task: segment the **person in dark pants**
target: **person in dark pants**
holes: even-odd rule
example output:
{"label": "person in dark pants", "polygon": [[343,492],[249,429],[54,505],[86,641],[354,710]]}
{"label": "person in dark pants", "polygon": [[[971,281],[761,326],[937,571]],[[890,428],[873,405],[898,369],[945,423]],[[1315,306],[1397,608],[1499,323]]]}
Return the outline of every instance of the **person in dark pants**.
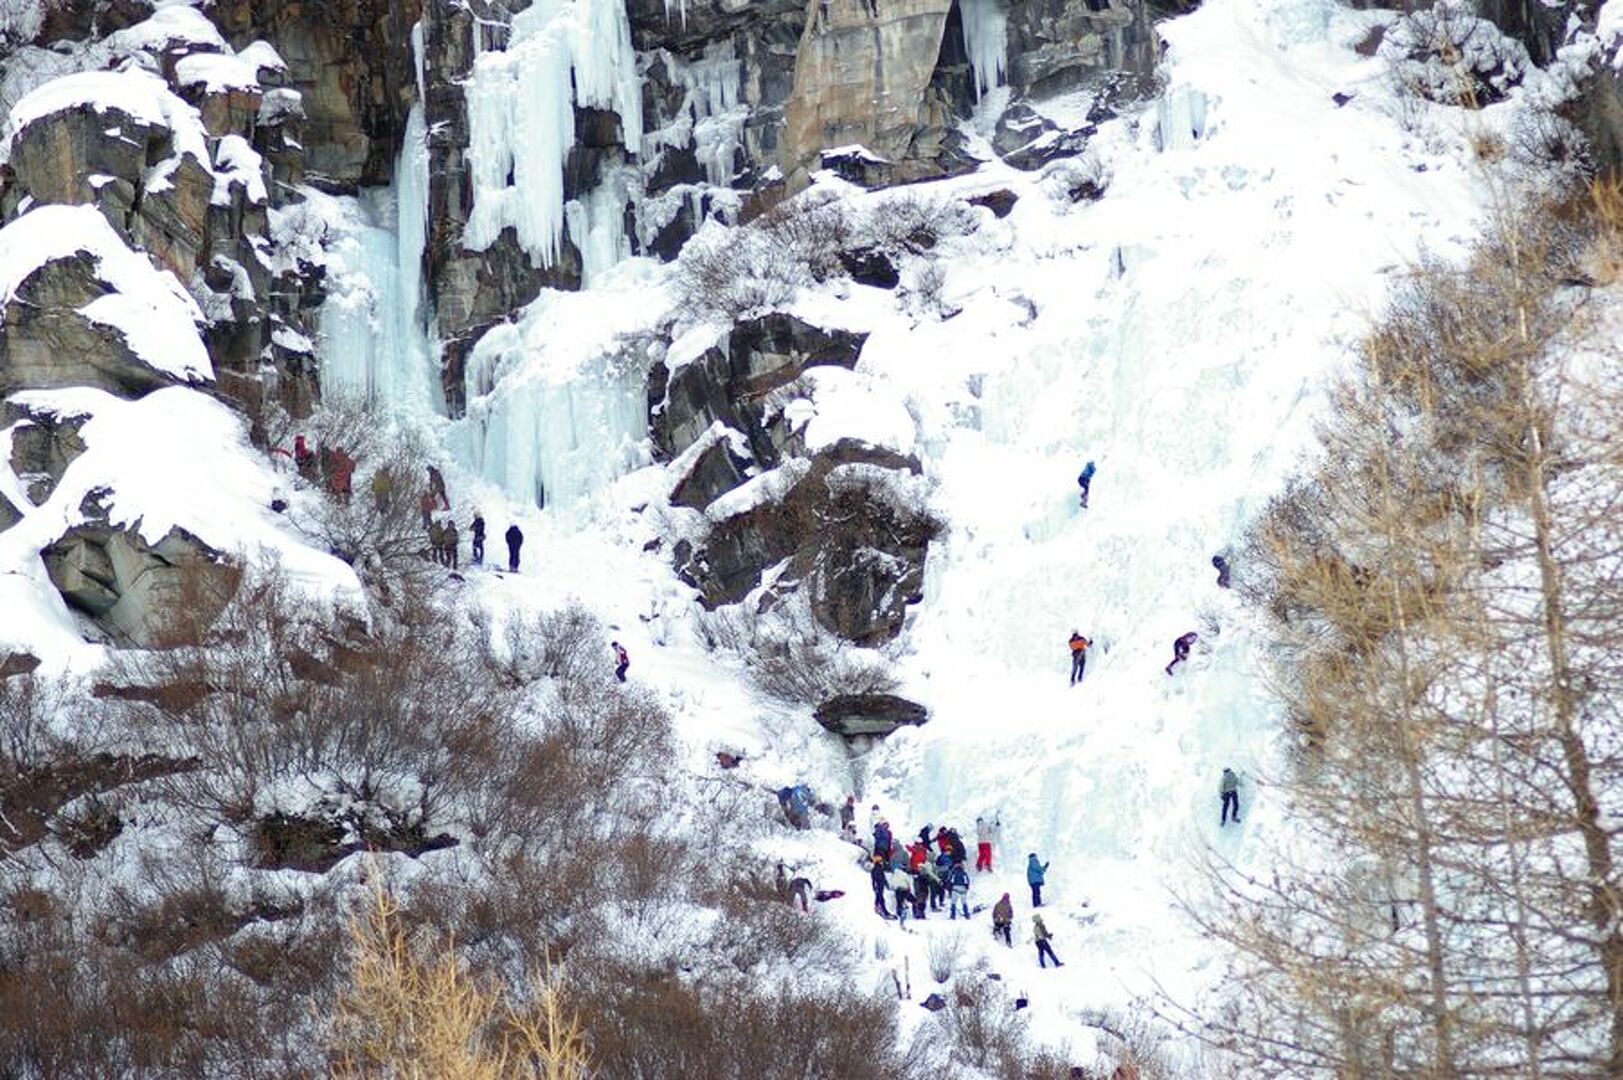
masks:
{"label": "person in dark pants", "polygon": [[445,556],[447,565],[454,570],[459,569],[459,535],[453,520],[447,520],[444,527]]}
{"label": "person in dark pants", "polygon": [[614,671],[617,680],[622,683],[626,681],[626,673],[629,666],[629,657],[625,648],[616,641],[612,641],[611,646],[615,655],[616,665]]}
{"label": "person in dark pants", "polygon": [[1089,460],[1083,468],[1077,480],[1080,490],[1080,506],[1084,509],[1088,508],[1091,480],[1095,472],[1095,463]]}
{"label": "person in dark pants", "polygon": [[1230,587],[1230,566],[1226,558],[1222,554],[1212,556],[1211,563],[1218,572],[1217,585],[1225,589]]}
{"label": "person in dark pants", "polygon": [[1006,891],[992,909],[993,940],[1000,938],[1005,942],[1006,946],[1012,948],[1012,922],[1013,916],[1012,903],[1009,895]]}
{"label": "person in dark pants", "polygon": [[1174,659],[1165,667],[1165,673],[1170,676],[1173,672],[1174,667],[1187,660],[1192,647],[1198,638],[1198,633],[1192,631],[1178,637],[1174,643]]}
{"label": "person in dark pants", "polygon": [[1221,809],[1220,820],[1220,828],[1227,824],[1231,810],[1234,823],[1240,823],[1238,791],[1239,779],[1232,769],[1225,766],[1220,784]]}
{"label": "person in dark pants", "polygon": [[888,869],[887,859],[877,855],[872,860],[870,875],[874,897],[874,906],[876,913],[887,919],[891,917],[885,902],[885,896],[888,885],[887,877]]}
{"label": "person in dark pants", "polygon": [[1086,651],[1093,643],[1074,630],[1069,640],[1069,645],[1072,661],[1070,682],[1073,686],[1082,680],[1085,670],[1085,661]]}
{"label": "person in dark pants", "polygon": [[1051,959],[1056,967],[1064,966],[1051,947],[1052,936],[1047,930],[1040,915],[1033,915],[1032,919],[1033,925],[1033,941],[1036,946],[1040,967],[1046,967],[1045,959]]}
{"label": "person in dark pants", "polygon": [[1032,904],[1033,908],[1041,906],[1041,891],[1045,881],[1045,874],[1049,864],[1040,862],[1035,853],[1029,853],[1026,874],[1032,897]]}
{"label": "person in dark pants", "polygon": [[484,558],[485,522],[481,514],[476,510],[470,526],[471,542],[471,561],[473,565],[481,565]]}
{"label": "person in dark pants", "polygon": [[511,525],[504,535],[508,550],[509,558],[509,571],[516,574],[519,570],[520,560],[520,552],[524,538],[522,533],[516,523]]}

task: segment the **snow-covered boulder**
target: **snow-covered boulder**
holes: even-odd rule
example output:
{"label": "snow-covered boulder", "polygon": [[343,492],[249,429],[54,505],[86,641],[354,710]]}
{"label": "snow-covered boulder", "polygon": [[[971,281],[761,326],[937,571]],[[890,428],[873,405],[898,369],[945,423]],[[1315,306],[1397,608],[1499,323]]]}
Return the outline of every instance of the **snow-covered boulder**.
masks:
{"label": "snow-covered boulder", "polygon": [[171,273],[156,268],[143,256],[130,250],[97,210],[83,206],[43,206],[0,228],[0,394],[23,388],[94,386],[125,397],[136,397],[166,384],[211,382],[214,370],[197,332],[201,311]]}
{"label": "snow-covered boulder", "polygon": [[36,204],[94,204],[133,245],[148,251],[186,280],[195,270],[206,236],[207,217],[215,187],[205,129],[198,111],[171,91],[163,80],[143,70],[89,72],[53,79],[19,100],[9,119],[6,146],[17,194]]}

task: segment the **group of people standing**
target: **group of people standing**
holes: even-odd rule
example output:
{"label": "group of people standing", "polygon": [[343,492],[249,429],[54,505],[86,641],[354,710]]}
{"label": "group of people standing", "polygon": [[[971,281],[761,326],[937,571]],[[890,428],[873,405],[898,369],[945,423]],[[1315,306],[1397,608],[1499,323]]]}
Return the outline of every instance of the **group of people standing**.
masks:
{"label": "group of people standing", "polygon": [[[946,910],[950,920],[970,919],[978,912],[970,903],[971,880],[965,843],[955,827],[925,825],[912,843],[899,843],[876,803],[870,810],[871,845],[856,836],[855,821],[856,808],[854,794],[839,808],[843,834],[862,848],[872,884],[875,913],[884,918],[925,920],[928,912]],[[1001,821],[977,816],[975,823],[976,852],[975,873],[992,872],[995,847],[1001,844]],[[1012,948],[1014,905],[1006,891],[991,910],[993,938]],[[1052,936],[1035,910],[1032,917],[1033,935],[1040,967],[1061,964],[1051,945]],[[1026,876],[1034,909],[1042,906],[1042,890],[1049,865],[1032,852],[1027,857]]]}

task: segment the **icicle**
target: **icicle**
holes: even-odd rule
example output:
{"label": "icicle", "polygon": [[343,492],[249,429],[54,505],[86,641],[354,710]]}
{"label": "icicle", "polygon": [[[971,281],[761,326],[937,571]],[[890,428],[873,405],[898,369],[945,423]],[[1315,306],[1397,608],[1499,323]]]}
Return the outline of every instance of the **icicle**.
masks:
{"label": "icicle", "polygon": [[480,55],[466,89],[470,132],[469,162],[474,201],[463,242],[475,251],[487,248],[506,226],[514,227],[521,245],[539,263],[552,266],[559,256],[564,236],[564,165],[575,140],[574,106],[613,110],[621,120],[623,144],[637,149],[642,140],[641,89],[623,0],[543,0],[514,16],[508,50]]}
{"label": "icicle", "polygon": [[972,68],[977,102],[990,90],[1003,84],[1006,72],[1007,54],[1007,18],[999,0],[960,0],[960,10],[965,48]]}

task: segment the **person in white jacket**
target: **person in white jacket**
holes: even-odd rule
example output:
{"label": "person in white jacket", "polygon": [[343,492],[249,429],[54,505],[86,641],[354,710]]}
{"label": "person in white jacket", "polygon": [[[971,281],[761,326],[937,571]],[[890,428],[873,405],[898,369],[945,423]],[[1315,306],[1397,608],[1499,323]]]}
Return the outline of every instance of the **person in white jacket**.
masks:
{"label": "person in white jacket", "polygon": [[977,817],[975,822],[977,843],[977,859],[975,867],[977,872],[988,872],[993,869],[992,862],[994,843],[1000,843],[1001,823],[997,817],[989,821],[982,817]]}

